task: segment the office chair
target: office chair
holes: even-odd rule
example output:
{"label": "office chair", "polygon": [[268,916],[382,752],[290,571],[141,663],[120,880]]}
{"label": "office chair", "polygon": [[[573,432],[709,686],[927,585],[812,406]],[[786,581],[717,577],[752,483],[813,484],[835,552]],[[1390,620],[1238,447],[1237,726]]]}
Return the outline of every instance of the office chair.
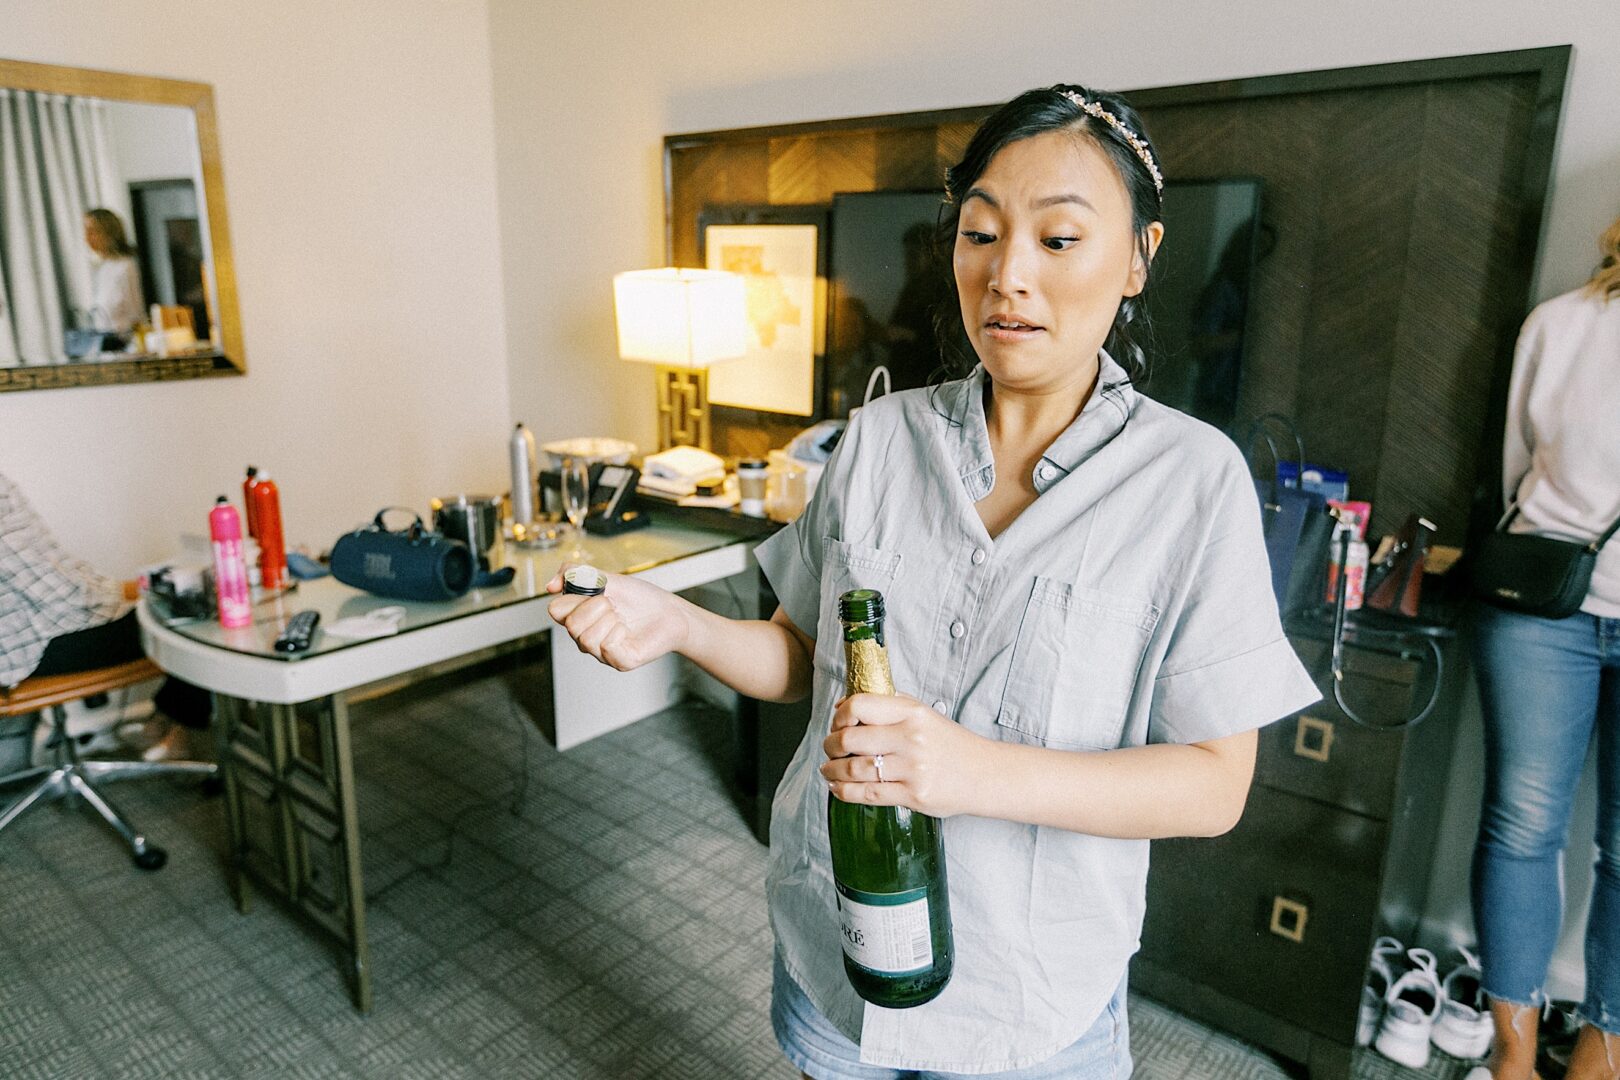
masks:
{"label": "office chair", "polygon": [[152,871],[163,867],[168,855],[134,828],[101,794],[92,781],[182,774],[216,777],[216,764],[191,761],[161,761],[81,760],[75,741],[67,734],[67,703],[125,688],[161,676],[162,672],[148,660],[143,659],[79,673],[29,678],[9,690],[0,687],[0,719],[43,712],[49,715],[53,728],[49,744],[54,747],[55,765],[30,768],[0,778],[0,787],[37,778],[35,785],[0,814],[1,832],[37,803],[81,796],[118,834],[129,847],[136,867]]}

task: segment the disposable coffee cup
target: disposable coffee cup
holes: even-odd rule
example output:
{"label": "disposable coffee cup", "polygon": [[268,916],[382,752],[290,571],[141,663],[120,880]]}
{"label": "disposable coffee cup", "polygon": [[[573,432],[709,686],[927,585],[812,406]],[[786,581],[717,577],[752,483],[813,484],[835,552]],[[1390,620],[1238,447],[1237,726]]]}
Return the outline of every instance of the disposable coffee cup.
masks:
{"label": "disposable coffee cup", "polygon": [[765,459],[755,458],[745,458],[739,460],[736,471],[738,479],[740,500],[739,509],[742,514],[755,517],[766,517],[766,500],[768,469],[768,463]]}

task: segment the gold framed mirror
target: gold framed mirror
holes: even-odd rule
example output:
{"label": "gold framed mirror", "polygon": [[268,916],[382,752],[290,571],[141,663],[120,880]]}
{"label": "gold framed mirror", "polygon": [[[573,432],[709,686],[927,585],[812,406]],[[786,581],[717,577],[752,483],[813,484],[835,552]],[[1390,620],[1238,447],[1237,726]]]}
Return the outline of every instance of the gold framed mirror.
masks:
{"label": "gold framed mirror", "polygon": [[210,84],[0,59],[0,392],[245,374],[246,362],[233,267],[213,92]]}

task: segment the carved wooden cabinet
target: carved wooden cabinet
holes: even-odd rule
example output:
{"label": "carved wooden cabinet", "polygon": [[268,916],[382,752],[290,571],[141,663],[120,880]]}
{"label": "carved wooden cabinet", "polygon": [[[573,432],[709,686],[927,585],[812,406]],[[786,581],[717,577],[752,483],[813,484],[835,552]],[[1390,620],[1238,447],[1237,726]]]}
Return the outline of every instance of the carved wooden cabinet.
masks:
{"label": "carved wooden cabinet", "polygon": [[291,705],[256,702],[216,694],[216,737],[225,790],[231,888],[240,911],[249,910],[249,881],[283,900],[342,945],[349,961],[351,987],[358,1009],[370,1010],[369,967],[348,722],[342,697],[331,696]]}
{"label": "carved wooden cabinet", "polygon": [[[1254,787],[1240,825],[1220,838],[1159,841],[1153,847],[1141,952],[1133,965],[1132,986],[1157,1000],[1305,1066],[1312,1080],[1348,1080],[1365,966],[1375,936],[1389,932],[1410,943],[1423,910],[1450,762],[1461,666],[1454,643],[1443,644],[1448,669],[1436,712],[1416,727],[1373,732],[1350,721],[1334,702],[1326,641],[1294,634],[1290,639],[1323,691],[1323,701],[1261,731]],[[1425,697],[1434,664],[1421,664],[1419,653],[1347,645],[1345,695],[1359,715],[1399,720]]]}

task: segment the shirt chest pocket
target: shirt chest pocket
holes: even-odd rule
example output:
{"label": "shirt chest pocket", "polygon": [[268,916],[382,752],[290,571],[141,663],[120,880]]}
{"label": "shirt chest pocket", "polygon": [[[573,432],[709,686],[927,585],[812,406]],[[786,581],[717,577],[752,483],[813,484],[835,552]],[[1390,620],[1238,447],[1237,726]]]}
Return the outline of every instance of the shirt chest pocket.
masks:
{"label": "shirt chest pocket", "polygon": [[1160,611],[1151,604],[1048,578],[1036,578],[1020,624],[997,723],[1017,741],[1065,749],[1113,749],[1120,744],[1134,686]]}
{"label": "shirt chest pocket", "polygon": [[824,543],[815,661],[818,667],[842,684],[845,665],[841,622],[839,616],[839,600],[844,593],[853,589],[873,589],[885,594],[888,601],[899,570],[901,557],[898,553],[886,552],[870,546],[848,543],[827,536]]}

